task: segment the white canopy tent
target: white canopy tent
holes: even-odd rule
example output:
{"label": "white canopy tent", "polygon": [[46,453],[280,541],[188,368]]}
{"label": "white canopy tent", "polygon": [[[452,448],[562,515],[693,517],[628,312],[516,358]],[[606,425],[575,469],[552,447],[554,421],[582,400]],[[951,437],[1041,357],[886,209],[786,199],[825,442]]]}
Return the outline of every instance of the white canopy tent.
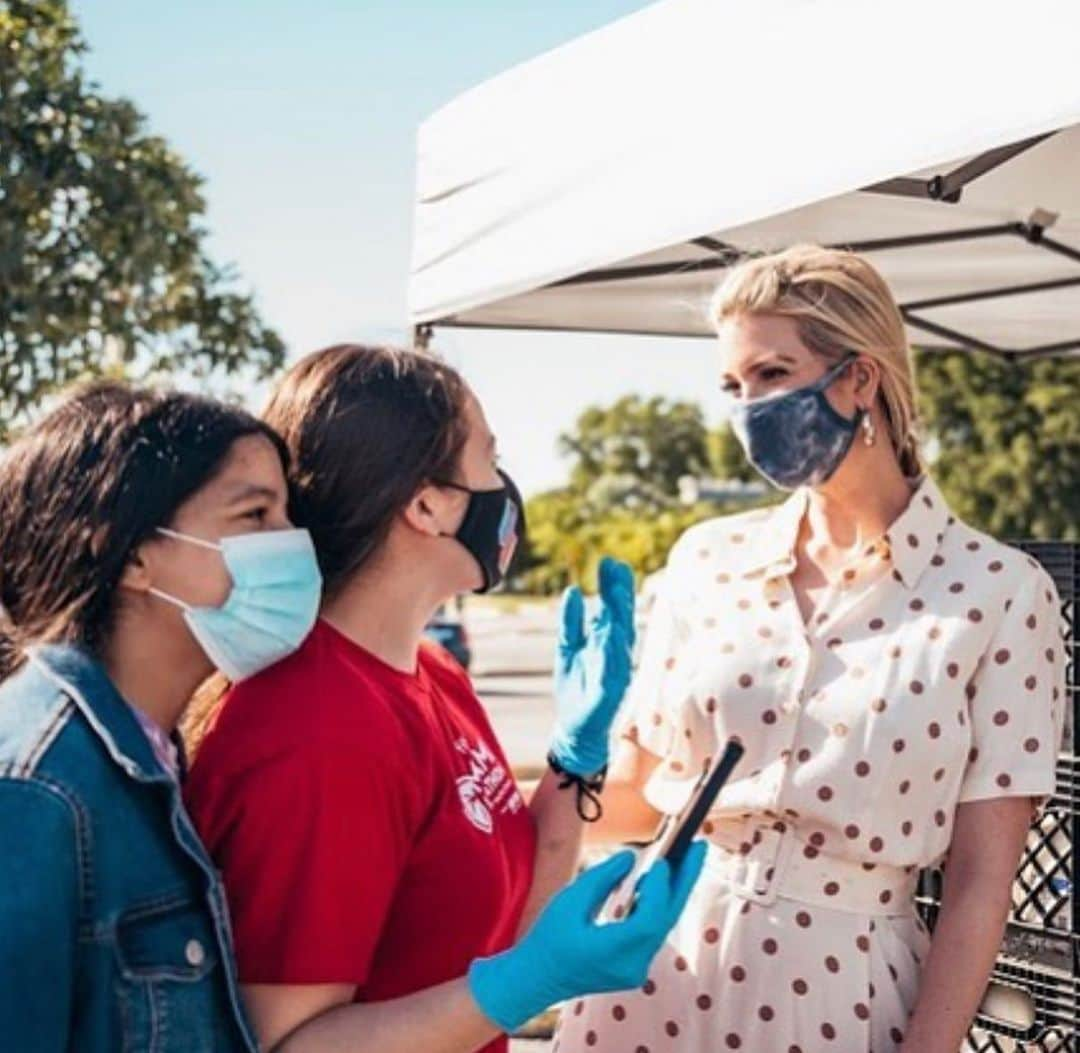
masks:
{"label": "white canopy tent", "polygon": [[453,100],[421,126],[410,303],[413,324],[709,335],[705,303],[723,268],[744,254],[772,250],[800,241],[851,247],[870,255],[895,290],[915,343],[924,346],[965,346],[1011,357],[1080,353],[1080,4],[1070,0],[911,0],[889,5],[858,0],[665,0],[511,70]]}

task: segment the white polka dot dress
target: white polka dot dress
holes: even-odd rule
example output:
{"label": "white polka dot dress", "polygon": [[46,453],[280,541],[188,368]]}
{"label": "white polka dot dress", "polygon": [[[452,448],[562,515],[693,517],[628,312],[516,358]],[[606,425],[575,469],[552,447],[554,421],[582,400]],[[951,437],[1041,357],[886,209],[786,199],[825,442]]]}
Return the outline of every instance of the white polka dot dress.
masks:
{"label": "white polka dot dress", "polygon": [[789,579],[807,495],[801,491],[776,508],[711,521],[688,530],[673,550],[648,627],[641,665],[631,691],[626,735],[662,759],[644,793],[664,813],[678,813],[697,778],[729,737],[738,737],[747,751],[702,830],[711,843],[703,876],[642,989],[570,1003],[564,1009],[557,1047],[563,1053],[698,1053],[739,1049],[762,1053],[896,1053],[915,1000],[930,938],[913,908],[917,870],[940,861],[948,849],[958,803],[1019,794],[1041,801],[1051,793],[1064,712],[1064,655],[1058,597],[1051,579],[1032,559],[954,520],[933,481],[925,479],[885,536],[849,569],[806,626]]}

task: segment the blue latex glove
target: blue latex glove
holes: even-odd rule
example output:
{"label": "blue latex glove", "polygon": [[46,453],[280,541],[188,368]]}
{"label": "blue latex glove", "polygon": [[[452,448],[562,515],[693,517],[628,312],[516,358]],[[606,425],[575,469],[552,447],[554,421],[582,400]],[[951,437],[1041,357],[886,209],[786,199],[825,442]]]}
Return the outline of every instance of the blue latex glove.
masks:
{"label": "blue latex glove", "polygon": [[695,841],[674,873],[665,860],[658,860],[638,882],[636,905],[622,921],[598,924],[594,918],[607,898],[632,869],[635,856],[629,849],[586,871],[552,899],[526,935],[513,947],[497,956],[474,960],[467,975],[472,996],[485,1015],[509,1033],[555,1003],[578,996],[639,987],[646,981],[650,964],[681,913],[703,866],[706,843]]}
{"label": "blue latex glove", "polygon": [[582,776],[593,776],[608,763],[610,732],[617,710],[630,681],[635,633],[634,616],[634,581],[632,569],[625,564],[605,556],[599,567],[600,605],[586,632],[585,601],[580,589],[573,586],[563,594],[555,671],[556,725],[551,748],[556,760],[567,772]]}

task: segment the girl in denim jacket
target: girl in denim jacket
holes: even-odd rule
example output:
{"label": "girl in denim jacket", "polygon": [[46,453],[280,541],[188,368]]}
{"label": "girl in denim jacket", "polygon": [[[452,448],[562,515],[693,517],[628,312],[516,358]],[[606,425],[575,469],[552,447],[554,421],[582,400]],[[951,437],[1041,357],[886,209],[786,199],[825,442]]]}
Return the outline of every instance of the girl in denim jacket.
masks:
{"label": "girl in denim jacket", "polygon": [[[316,621],[322,582],[309,535],[289,524],[285,446],[272,430],[244,412],[198,397],[98,383],[71,395],[14,444],[0,466],[0,1045],[20,1053],[226,1053],[258,1050],[238,994],[229,921],[220,878],[189,820],[179,794],[185,765],[175,727],[195,690],[216,668],[232,681],[244,680],[296,650]],[[464,977],[426,992],[422,1012],[464,1049],[567,996],[638,985],[690,892],[701,863],[700,853],[672,878],[663,864],[644,877],[633,916],[616,925],[595,925],[594,911],[630,868],[626,855],[595,868],[555,897],[518,944],[483,966],[491,995],[482,1007]],[[333,1037],[301,1025],[285,1039],[291,1049],[344,1053],[366,1042],[364,1006],[344,1010]]]}

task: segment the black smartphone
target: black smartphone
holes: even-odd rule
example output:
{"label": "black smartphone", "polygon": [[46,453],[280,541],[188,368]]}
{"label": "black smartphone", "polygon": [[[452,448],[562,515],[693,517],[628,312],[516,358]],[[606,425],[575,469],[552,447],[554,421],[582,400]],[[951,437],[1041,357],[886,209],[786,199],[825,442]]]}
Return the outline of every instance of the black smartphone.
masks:
{"label": "black smartphone", "polygon": [[606,912],[607,918],[617,920],[633,910],[638,880],[658,858],[665,858],[673,868],[681,862],[720,792],[744,753],[744,748],[737,740],[729,739],[721,756],[701,775],[682,811],[666,819],[658,834],[641,852],[630,875],[624,880],[609,902]]}
{"label": "black smartphone", "polygon": [[744,753],[744,748],[737,740],[729,739],[721,756],[702,776],[683,810],[667,824],[656,840],[654,852],[668,861],[674,869],[681,862],[724,785]]}

